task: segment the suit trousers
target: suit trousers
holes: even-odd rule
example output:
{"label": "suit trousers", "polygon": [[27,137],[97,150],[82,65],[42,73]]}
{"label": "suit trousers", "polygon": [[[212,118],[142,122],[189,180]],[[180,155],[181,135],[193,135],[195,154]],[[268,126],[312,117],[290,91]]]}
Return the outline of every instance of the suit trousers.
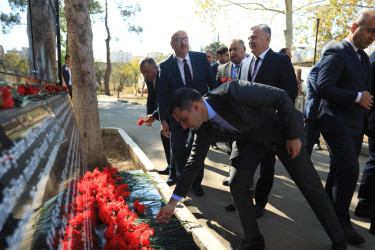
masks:
{"label": "suit trousers", "polygon": [[375,207],[375,139],[374,139],[370,137],[368,138],[369,150],[369,156],[366,164],[363,171],[361,182],[359,189],[358,196],[359,202]]}
{"label": "suit trousers", "polygon": [[268,197],[271,191],[273,185],[275,168],[275,153],[272,151],[267,151],[264,156],[260,165],[260,176],[256,185],[255,192],[255,198],[256,204],[264,207],[267,203],[268,201]]}
{"label": "suit trousers", "polygon": [[343,227],[351,227],[349,208],[356,186],[359,174],[359,164],[358,159],[360,151],[362,145],[363,135],[353,136],[323,132],[322,133],[323,137],[326,142],[331,158],[330,170],[327,177],[326,186],[326,190],[333,203],[337,215],[340,222]]}
{"label": "suit trousers", "polygon": [[[170,135],[172,150],[173,160],[175,165],[176,173],[177,178],[181,174],[186,164],[191,151],[191,143],[188,141],[190,129],[183,129],[180,124],[175,121],[173,117],[171,117],[170,128]],[[204,171],[204,167],[202,167],[199,173],[195,179],[192,186],[200,186],[203,179]]]}
{"label": "suit trousers", "polygon": [[317,127],[317,121],[315,120],[306,119],[305,122],[305,126],[304,126],[306,138],[307,138],[307,143],[305,147],[307,151],[307,153],[311,156],[314,144],[319,143],[320,132]]}
{"label": "suit trousers", "polygon": [[[334,242],[340,242],[345,239],[343,231],[340,225],[331,202],[321,183],[321,181],[305,149],[302,146],[299,156],[292,160],[288,154],[285,145],[276,145],[276,154],[288,172],[290,176],[298,187],[306,199],[323,226],[330,239]],[[260,235],[258,225],[256,221],[253,201],[249,189],[250,185],[249,180],[253,178],[255,170],[266,153],[266,149],[262,146],[249,143],[247,146],[250,150],[243,150],[247,152],[231,160],[231,173],[230,190],[237,212],[239,219],[244,231],[246,241],[250,242]]]}
{"label": "suit trousers", "polygon": [[161,139],[165,155],[169,168],[172,169],[175,173],[175,168],[174,163],[172,158],[171,149],[170,144],[171,146],[170,139],[164,136],[163,135],[161,131],[160,133]]}

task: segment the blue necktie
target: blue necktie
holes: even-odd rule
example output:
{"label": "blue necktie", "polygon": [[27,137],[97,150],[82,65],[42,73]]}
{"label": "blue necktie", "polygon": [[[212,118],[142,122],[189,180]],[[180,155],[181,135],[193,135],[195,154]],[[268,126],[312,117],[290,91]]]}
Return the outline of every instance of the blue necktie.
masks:
{"label": "blue necktie", "polygon": [[193,83],[193,82],[190,69],[186,59],[183,60],[184,64],[184,68],[185,82],[186,87],[187,87],[191,88]]}

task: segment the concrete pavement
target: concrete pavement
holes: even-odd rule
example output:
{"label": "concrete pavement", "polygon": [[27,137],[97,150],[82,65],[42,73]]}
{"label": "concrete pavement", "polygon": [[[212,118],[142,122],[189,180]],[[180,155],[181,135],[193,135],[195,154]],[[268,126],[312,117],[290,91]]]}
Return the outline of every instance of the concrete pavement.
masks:
{"label": "concrete pavement", "polygon": [[[314,214],[302,195],[281,164],[277,160],[274,184],[264,216],[258,220],[259,227],[266,240],[266,249],[274,250],[285,250],[296,249],[311,250],[330,249],[331,242]],[[228,157],[223,143],[218,143],[220,150],[210,149],[205,164],[205,176],[202,184],[205,192],[204,197],[196,197],[191,191],[184,203],[202,224],[211,231],[213,235],[227,247],[239,244],[243,237],[242,230],[235,212],[226,212],[224,208],[231,200],[228,187],[222,186],[221,182],[228,174]],[[105,97],[99,99],[99,108],[101,127],[118,127],[124,129],[149,158],[156,168],[162,169],[166,166],[166,162],[160,138],[160,122],[154,122],[154,129],[146,126],[139,127],[136,122],[146,115],[146,106],[130,104],[117,101],[117,99]],[[375,249],[375,237],[368,232],[369,220],[356,217],[353,212],[357,203],[357,193],[355,193],[351,206],[351,216],[354,227],[366,240],[365,244],[358,246],[349,246],[348,249]],[[314,151],[312,159],[324,186],[328,170],[329,159],[327,150],[324,146],[324,151]],[[360,156],[361,173],[367,157]],[[258,179],[258,170],[254,179]]]}

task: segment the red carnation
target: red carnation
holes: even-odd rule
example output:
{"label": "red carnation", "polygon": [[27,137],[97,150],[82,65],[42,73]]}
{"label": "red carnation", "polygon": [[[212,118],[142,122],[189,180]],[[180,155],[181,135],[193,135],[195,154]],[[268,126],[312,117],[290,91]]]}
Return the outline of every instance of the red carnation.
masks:
{"label": "red carnation", "polygon": [[142,118],[136,123],[140,126],[142,126],[143,123],[145,123],[145,120]]}
{"label": "red carnation", "polygon": [[2,88],[4,87],[0,87],[0,108],[10,108],[14,107],[14,102],[12,98],[12,96],[9,90],[13,88],[8,87]]}
{"label": "red carnation", "polygon": [[232,81],[232,78],[228,78],[227,81],[227,82]]}
{"label": "red carnation", "polygon": [[137,208],[137,212],[142,214],[145,213],[146,209],[146,208],[144,204],[139,204]]}
{"label": "red carnation", "polygon": [[222,78],[222,83],[225,83],[227,80],[227,78]]}

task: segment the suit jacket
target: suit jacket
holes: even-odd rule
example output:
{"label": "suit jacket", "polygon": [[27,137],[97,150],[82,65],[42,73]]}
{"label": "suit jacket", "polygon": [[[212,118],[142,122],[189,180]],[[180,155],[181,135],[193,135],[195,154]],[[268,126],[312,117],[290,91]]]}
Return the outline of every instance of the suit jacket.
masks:
{"label": "suit jacket", "polygon": [[[191,185],[191,183],[204,165],[204,161],[210,146],[212,142],[231,140],[237,141],[233,146],[231,160],[241,154],[248,152],[259,144],[267,148],[272,147],[273,144],[285,145],[285,140],[304,137],[303,123],[287,93],[283,90],[266,85],[239,80],[224,83],[203,97],[217,113],[226,121],[238,130],[239,134],[231,134],[223,133],[216,129],[213,129],[209,122],[204,122],[196,132],[191,153],[187,163],[174,191],[175,194],[180,196],[185,197]],[[276,116],[275,108],[278,112]]]}
{"label": "suit jacket", "polygon": [[[216,81],[218,85],[219,85],[223,84],[222,79],[224,78],[228,78],[226,79],[232,78],[232,73],[233,63],[231,62],[227,62],[229,63],[223,64],[218,66],[216,77]],[[247,80],[247,73],[246,75],[243,71],[244,66],[243,65],[244,60],[246,60],[245,58],[242,62],[240,70],[240,79],[243,80]]]}
{"label": "suit jacket", "polygon": [[[161,62],[159,67],[160,71],[160,81],[158,87],[158,95],[157,97],[159,105],[159,110],[160,120],[168,120],[167,110],[171,94],[177,89],[185,86],[180,71],[178,67],[177,60],[176,56],[173,54],[168,58],[162,62]],[[193,83],[192,88],[197,90],[202,96],[207,93],[209,89],[211,90],[215,88],[216,84],[214,76],[207,58],[206,54],[200,52],[196,52],[188,51],[191,62],[193,74]]]}
{"label": "suit jacket", "polygon": [[67,66],[65,63],[62,67],[62,72],[65,83],[68,87],[69,84],[70,78],[69,72],[66,70]]}
{"label": "suit jacket", "polygon": [[159,75],[158,73],[156,79],[155,88],[153,81],[146,81],[147,89],[148,89],[147,104],[147,115],[152,114],[155,118],[155,119],[159,120],[159,115],[157,97],[157,89],[159,82]]}
{"label": "suit jacket", "polygon": [[320,102],[320,98],[317,93],[315,89],[317,88],[317,83],[319,70],[320,66],[320,62],[318,62],[318,63],[314,65],[309,74],[306,81],[307,87],[307,95],[305,104],[304,109],[304,118],[311,120],[317,120],[319,111]]}
{"label": "suit jacket", "polygon": [[[366,126],[368,111],[355,102],[358,92],[367,91],[371,91],[371,83],[369,74],[366,74],[357,54],[354,50],[350,43],[345,40],[343,42],[329,49],[325,52],[321,61],[317,87],[317,93],[322,98],[321,103],[318,120],[318,125],[322,132],[327,132],[346,135],[357,136],[363,133]],[[367,55],[365,59],[368,61]]]}
{"label": "suit jacket", "polygon": [[[368,124],[366,134],[370,137],[375,138],[375,109],[374,104],[369,114]],[[375,92],[375,52],[374,52],[370,55],[369,59],[371,68],[372,78],[372,94],[374,94]]]}
{"label": "suit jacket", "polygon": [[217,62],[215,62],[212,66],[211,64],[211,68],[215,77],[216,77],[218,69],[218,66],[221,65]]}
{"label": "suit jacket", "polygon": [[[264,58],[259,68],[256,76],[254,82],[260,83],[276,87],[285,90],[288,94],[293,102],[294,102],[298,94],[298,85],[296,77],[293,66],[289,57],[284,54],[276,53],[271,49],[269,49]],[[251,61],[253,58],[251,55],[247,60],[246,64],[248,73],[249,71]],[[249,78],[248,81],[252,81]]]}

